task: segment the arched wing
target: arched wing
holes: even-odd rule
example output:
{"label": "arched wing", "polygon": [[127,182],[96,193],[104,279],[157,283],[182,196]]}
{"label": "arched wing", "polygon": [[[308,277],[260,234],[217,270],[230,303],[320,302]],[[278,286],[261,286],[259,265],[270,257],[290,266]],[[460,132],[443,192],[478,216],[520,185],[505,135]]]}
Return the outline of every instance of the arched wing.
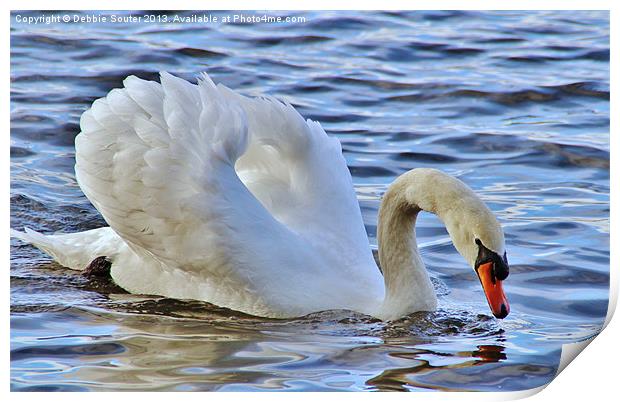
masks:
{"label": "arched wing", "polygon": [[249,137],[248,149],[236,163],[236,171],[243,182],[276,219],[309,241],[322,253],[329,255],[338,269],[350,270],[352,274],[360,275],[364,272],[360,266],[372,261],[367,238],[359,206],[339,140],[328,136],[319,123],[304,119],[292,106],[272,98],[250,98],[240,95],[220,84],[219,88],[223,96],[240,105],[247,117]]}
{"label": "arched wing", "polygon": [[273,232],[284,229],[256,200],[238,178],[234,170],[235,160],[246,150],[248,139],[246,119],[241,108],[218,95],[217,89],[210,81],[202,80],[197,86],[163,72],[160,84],[130,77],[125,80],[125,88],[112,90],[105,98],[99,99],[83,115],[80,123],[82,131],[76,138],[76,176],[83,191],[100,212],[108,223],[136,252],[149,254],[171,266],[187,270],[211,268],[217,270],[230,263],[236,242],[249,241],[246,236],[251,234],[252,222],[260,222]]}
{"label": "arched wing", "polygon": [[82,131],[76,139],[76,176],[83,191],[111,226],[136,253],[153,257],[169,266],[210,277],[213,281],[234,281],[229,289],[250,284],[257,289],[285,283],[273,266],[306,267],[319,264],[317,252],[332,256],[334,262],[342,261],[343,269],[351,269],[367,256],[367,240],[350,178],[338,141],[328,137],[318,123],[306,121],[289,105],[270,99],[252,99],[241,96],[221,85],[216,87],[205,74],[196,85],[162,72],[161,84],[130,77],[124,81],[124,88],[113,90],[84,113],[80,122]]}

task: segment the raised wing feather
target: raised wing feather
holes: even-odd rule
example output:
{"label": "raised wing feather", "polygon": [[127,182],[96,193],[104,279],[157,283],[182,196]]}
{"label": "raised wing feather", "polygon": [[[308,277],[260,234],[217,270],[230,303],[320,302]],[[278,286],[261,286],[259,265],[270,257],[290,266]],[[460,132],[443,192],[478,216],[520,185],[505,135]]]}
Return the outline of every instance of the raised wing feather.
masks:
{"label": "raised wing feather", "polygon": [[367,237],[351,178],[338,139],[328,137],[319,123],[309,120],[305,121],[292,106],[270,98],[249,98],[238,94],[220,84],[218,88],[225,97],[238,102],[246,114],[250,139],[248,149],[236,164],[236,171],[244,183],[274,217],[318,248],[321,253],[330,255],[336,269],[345,270],[356,275],[364,275],[359,264],[367,263],[370,255]]}
{"label": "raised wing feather", "polygon": [[[131,77],[125,79],[125,88],[112,90],[107,97],[95,101],[91,109],[84,113],[81,122],[82,133],[76,138],[76,175],[82,189],[108,222],[136,251],[149,253],[171,265],[186,268],[213,255],[212,245],[207,251],[198,239],[217,234],[217,215],[226,214],[224,197],[237,196],[240,202],[252,202],[250,195],[235,177],[233,165],[239,154],[244,152],[247,142],[247,128],[240,108],[217,96],[217,90],[210,82],[202,81],[199,87],[164,73],[161,85]],[[259,210],[260,205],[251,205]]]}
{"label": "raised wing feather", "polygon": [[[368,257],[367,240],[349,174],[337,140],[328,138],[318,123],[303,120],[291,106],[271,99],[251,99],[241,96],[222,86],[215,86],[205,74],[196,86],[163,72],[160,84],[129,77],[124,82],[125,88],[112,90],[105,98],[97,100],[81,119],[82,131],[76,139],[76,176],[83,191],[111,226],[138,255],[153,257],[168,267],[199,275],[212,292],[223,282],[230,282],[226,289],[238,289],[239,294],[261,294],[263,304],[286,304],[284,292],[268,292],[268,288],[292,286],[300,278],[298,270],[303,267],[307,275],[319,274],[327,261],[334,265],[333,269],[354,270],[358,262]],[[221,305],[247,311],[239,295],[208,298]],[[282,269],[291,269],[291,275],[282,275]],[[309,294],[318,295],[320,290],[309,290]],[[333,258],[319,258],[323,254]]]}

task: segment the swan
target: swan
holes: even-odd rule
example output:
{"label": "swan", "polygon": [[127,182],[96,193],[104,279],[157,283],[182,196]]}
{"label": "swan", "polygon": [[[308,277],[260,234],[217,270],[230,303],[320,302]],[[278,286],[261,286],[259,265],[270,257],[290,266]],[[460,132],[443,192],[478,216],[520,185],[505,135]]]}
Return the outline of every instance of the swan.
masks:
{"label": "swan", "polygon": [[398,177],[383,196],[378,217],[378,235],[380,271],[372,255],[352,181],[338,139],[328,136],[317,121],[305,120],[290,104],[268,97],[249,98],[213,81],[203,72],[196,85],[162,71],[159,83],[130,76],[84,112],[80,120],[81,131],[75,140],[76,154],[75,175],[80,188],[110,226],[78,233],[45,235],[26,228],[24,233],[11,229],[11,235],[42,249],[64,267],[89,272],[107,271],[116,284],[132,293],[201,300],[252,315],[277,318],[296,317],[323,310],[346,309],[368,314],[383,320],[393,320],[418,311],[435,311],[437,296],[416,246],[415,221],[420,211],[435,213],[444,224],[457,250],[477,274],[494,317],[505,318],[510,310],[502,285],[509,272],[502,227],[484,202],[463,182],[438,170],[418,167]]}

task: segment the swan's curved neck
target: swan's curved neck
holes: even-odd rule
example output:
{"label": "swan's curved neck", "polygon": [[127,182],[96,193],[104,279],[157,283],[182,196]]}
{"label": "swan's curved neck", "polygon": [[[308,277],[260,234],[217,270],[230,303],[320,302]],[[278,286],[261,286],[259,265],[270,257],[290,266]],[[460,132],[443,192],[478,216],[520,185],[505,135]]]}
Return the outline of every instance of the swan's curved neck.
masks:
{"label": "swan's curved neck", "polygon": [[499,255],[503,255],[504,245],[504,238],[500,224],[485,204],[472,190],[459,180],[440,171],[433,169],[420,168],[412,170],[400,176],[389,188],[385,194],[380,208],[377,232],[379,247],[379,258],[384,277],[385,289],[385,299],[377,315],[383,319],[394,319],[418,311],[434,311],[437,303],[436,295],[428,274],[419,254],[416,241],[415,226],[418,213],[422,210],[433,213],[444,223],[454,245],[470,266],[474,268],[479,250],[477,245],[478,241]]}
{"label": "swan's curved neck", "polygon": [[435,292],[426,269],[418,251],[415,232],[415,225],[418,213],[422,210],[421,206],[406,199],[406,183],[402,180],[397,180],[386,192],[380,207],[377,232],[379,248],[379,259],[384,278],[385,288],[385,299],[378,315],[383,319],[393,319],[401,317],[415,311],[434,311],[437,303]]}

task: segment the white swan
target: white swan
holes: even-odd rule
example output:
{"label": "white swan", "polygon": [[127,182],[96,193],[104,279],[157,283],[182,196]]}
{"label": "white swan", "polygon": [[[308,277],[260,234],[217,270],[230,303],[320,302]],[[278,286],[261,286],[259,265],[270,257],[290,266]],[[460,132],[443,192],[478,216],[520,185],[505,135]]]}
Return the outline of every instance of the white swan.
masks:
{"label": "white swan", "polygon": [[82,190],[111,226],[79,233],[46,236],[28,229],[23,233],[12,230],[12,235],[43,250],[66,267],[81,270],[104,255],[114,281],[129,292],[202,300],[257,316],[292,317],[329,309],[348,309],[370,314],[385,320],[436,309],[436,295],[417,248],[414,227],[417,215],[422,209],[436,214],[445,224],[457,250],[477,272],[494,315],[502,319],[510,311],[501,284],[508,274],[502,227],[481,200],[463,182],[434,169],[415,169],[402,175],[389,187],[380,206],[378,232],[379,254],[383,277],[373,258],[349,172],[338,139],[328,137],[319,123],[304,119],[288,104],[269,98],[246,98],[220,84],[216,86],[205,73],[195,85],[164,72],[161,76],[161,84],[128,76],[122,89],[114,89],[104,98],[98,99],[80,118],[81,133],[76,137],[76,178]]}

